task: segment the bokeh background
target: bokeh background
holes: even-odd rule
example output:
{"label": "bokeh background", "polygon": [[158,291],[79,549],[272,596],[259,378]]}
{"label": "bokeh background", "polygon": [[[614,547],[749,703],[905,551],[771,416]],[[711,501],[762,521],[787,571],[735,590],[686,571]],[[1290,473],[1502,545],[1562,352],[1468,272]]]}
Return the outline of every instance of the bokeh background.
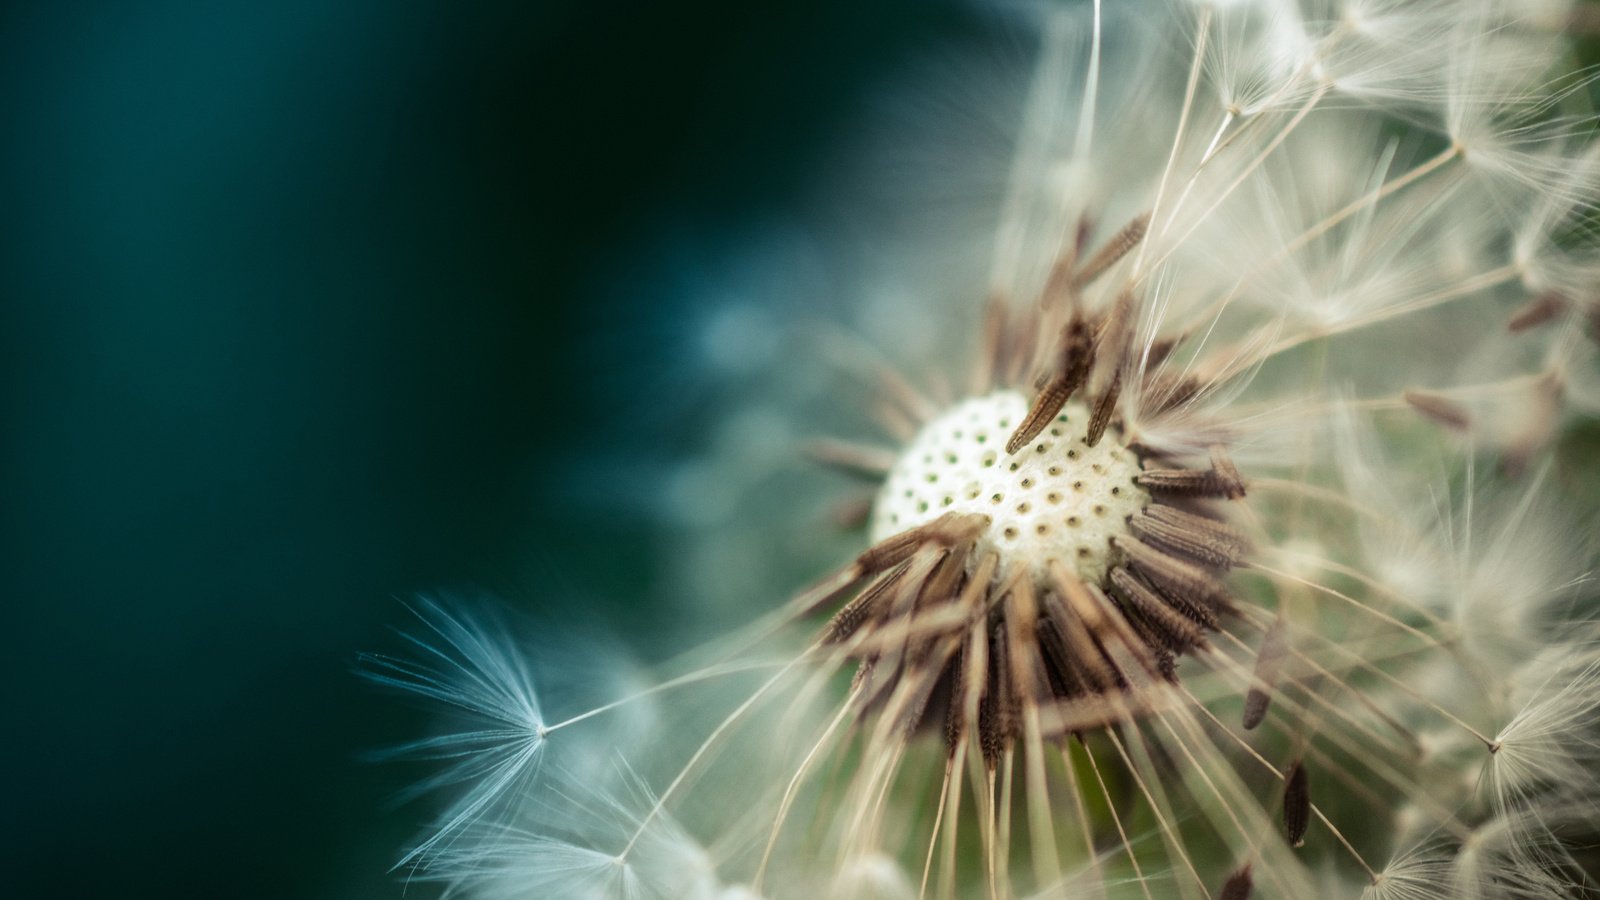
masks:
{"label": "bokeh background", "polygon": [[[10,761],[1,817],[10,897],[426,897],[386,871],[426,810],[385,806],[409,776],[361,761],[363,751],[421,731],[423,713],[368,689],[350,674],[354,658],[406,618],[398,599],[422,590],[484,591],[524,608],[580,596],[614,618],[657,614],[643,605],[659,525],[573,500],[587,447],[618,435],[605,403],[646,361],[607,351],[613,330],[672,320],[674,299],[637,275],[668,246],[700,248],[713,268],[718,246],[789,208],[864,89],[904,51],[953,22],[920,3],[713,2],[685,4],[284,2],[254,4],[6,4],[0,14],[0,81],[4,407],[4,754]],[[633,438],[670,447],[693,446],[693,423],[667,416]]]}
{"label": "bokeh background", "polygon": [[358,651],[384,646],[407,616],[399,600],[420,591],[491,594],[524,611],[576,601],[601,621],[647,623],[671,619],[648,580],[665,548],[661,522],[603,497],[601,449],[632,441],[635,460],[694,452],[705,405],[666,397],[646,423],[616,422],[619,396],[705,387],[692,380],[661,382],[650,340],[696,312],[675,272],[719,270],[740,241],[793,214],[876,84],[913,54],[970,26],[962,13],[916,0],[667,4],[540,2],[426,3],[284,0],[272,3],[6,4],[0,7],[0,287],[4,453],[0,755],[10,764],[0,820],[7,864],[0,894],[25,897],[381,898],[432,894],[386,871],[427,811],[387,804],[413,774],[362,761],[362,753],[423,731],[426,713],[366,687],[350,671]]}

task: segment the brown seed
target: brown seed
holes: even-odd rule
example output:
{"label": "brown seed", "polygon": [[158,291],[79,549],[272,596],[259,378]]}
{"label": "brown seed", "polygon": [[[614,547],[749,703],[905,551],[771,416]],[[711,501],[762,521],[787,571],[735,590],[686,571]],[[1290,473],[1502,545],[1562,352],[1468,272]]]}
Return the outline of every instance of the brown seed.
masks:
{"label": "brown seed", "polygon": [[829,644],[839,643],[848,639],[864,624],[878,615],[884,599],[903,579],[910,566],[910,561],[905,561],[888,573],[880,576],[863,591],[838,611],[823,629],[822,642]]}
{"label": "brown seed", "polygon": [[1296,760],[1287,774],[1283,801],[1283,818],[1287,839],[1291,846],[1299,848],[1304,845],[1304,838],[1309,825],[1311,803],[1309,794],[1308,775],[1302,761]]}
{"label": "brown seed", "polygon": [[1102,320],[1095,344],[1095,361],[1089,373],[1088,386],[1089,392],[1097,397],[1106,393],[1114,377],[1121,373],[1128,358],[1128,349],[1133,329],[1134,310],[1136,299],[1131,285],[1122,289],[1110,310]]}
{"label": "brown seed", "polygon": [[1416,411],[1437,423],[1453,430],[1464,431],[1469,429],[1471,422],[1469,411],[1463,406],[1437,394],[1415,390],[1407,390],[1402,393],[1402,399]]}
{"label": "brown seed", "polygon": [[1251,865],[1247,863],[1229,876],[1216,896],[1218,900],[1247,900],[1253,889],[1253,878],[1251,872]]}
{"label": "brown seed", "polygon": [[1225,449],[1220,444],[1209,447],[1209,453],[1213,470],[1227,490],[1226,498],[1235,500],[1243,498],[1246,494],[1246,486],[1244,480],[1226,453]]}
{"label": "brown seed", "polygon": [[1151,412],[1161,412],[1178,407],[1197,396],[1205,386],[1205,382],[1195,375],[1182,375],[1166,372],[1162,372],[1146,379],[1143,395],[1143,402],[1147,403]]}
{"label": "brown seed", "polygon": [[804,453],[814,462],[851,474],[876,479],[881,478],[891,470],[897,460],[897,455],[892,450],[836,439],[819,439],[807,444]]}
{"label": "brown seed", "polygon": [[1220,447],[1213,447],[1211,452],[1212,466],[1211,470],[1198,470],[1179,468],[1146,468],[1137,478],[1138,483],[1153,491],[1183,495],[1208,496],[1231,499],[1239,499],[1245,496],[1245,482]]}
{"label": "brown seed", "polygon": [[967,629],[956,666],[946,726],[947,749],[953,757],[960,742],[975,729],[982,731],[981,718],[985,691],[989,681],[988,641],[983,621],[972,621]]}
{"label": "brown seed", "polygon": [[1180,560],[1156,549],[1134,537],[1124,536],[1113,539],[1115,545],[1122,550],[1138,572],[1142,575],[1169,600],[1208,628],[1215,628],[1215,611],[1232,603],[1226,589],[1217,579],[1200,567]]}
{"label": "brown seed", "polygon": [[1010,711],[1011,701],[1007,689],[1009,682],[1009,666],[1005,657],[1005,642],[996,634],[989,636],[989,673],[979,712],[979,744],[986,768],[992,771],[997,767],[1000,756],[1011,746],[1013,732],[1010,726],[1013,720]]}
{"label": "brown seed", "polygon": [[1096,398],[1085,440],[1089,446],[1096,446],[1102,437],[1113,416],[1122,385],[1120,366],[1105,391]]}
{"label": "brown seed", "polygon": [[[1056,587],[1062,593],[1048,592],[1041,597],[1046,619],[1052,623],[1060,635],[1066,650],[1066,657],[1076,675],[1089,693],[1104,693],[1116,688],[1120,678],[1094,638],[1083,616],[1083,610],[1094,614],[1092,597],[1087,596],[1087,587],[1075,579],[1068,581],[1058,579]],[[1082,595],[1070,605],[1062,594]]]}
{"label": "brown seed", "polygon": [[1009,594],[1002,632],[1008,648],[1006,654],[1011,666],[1011,695],[1022,704],[1032,705],[1050,696],[1049,684],[1039,652],[1038,631],[1038,609],[1031,579],[1019,579]]}
{"label": "brown seed", "polygon": [[965,678],[964,670],[967,657],[966,641],[963,641],[958,647],[951,665],[952,678],[949,704],[946,710],[945,729],[946,750],[949,757],[953,757],[966,733],[963,705]]}
{"label": "brown seed", "polygon": [[1515,333],[1530,329],[1546,323],[1560,314],[1567,308],[1567,300],[1561,293],[1552,290],[1539,294],[1520,307],[1513,313],[1508,322],[1508,330]]}
{"label": "brown seed", "polygon": [[899,680],[900,688],[890,707],[895,712],[894,733],[903,740],[909,740],[916,732],[928,707],[933,691],[941,681],[945,664],[953,654],[956,643],[952,642],[941,642],[931,662],[906,672]]}
{"label": "brown seed", "polygon": [[986,299],[982,329],[979,344],[979,351],[970,380],[971,394],[980,396],[989,392],[1000,367],[1005,332],[1007,305],[1004,295],[990,294]]}
{"label": "brown seed", "polygon": [[1150,218],[1149,212],[1136,216],[1084,263],[1073,276],[1071,284],[1074,290],[1079,290],[1091,283],[1135,247],[1146,235]]}
{"label": "brown seed", "polygon": [[1054,373],[1040,390],[1028,413],[1008,440],[1006,446],[1006,453],[1013,455],[1044,431],[1087,377],[1093,358],[1092,330],[1081,314],[1075,313],[1061,334]]}
{"label": "brown seed", "polygon": [[1234,565],[1245,552],[1245,540],[1237,531],[1222,522],[1162,505],[1153,505],[1130,518],[1129,524],[1135,535],[1160,549],[1186,557],[1193,562],[1221,569],[1227,569]]}
{"label": "brown seed", "polygon": [[1054,378],[1041,389],[1027,415],[1009,439],[1005,447],[1007,454],[1015,454],[1043,430],[1070,398],[1078,386],[1062,378]]}
{"label": "brown seed", "polygon": [[1159,639],[1160,645],[1174,652],[1185,652],[1190,648],[1204,643],[1203,631],[1198,624],[1169,605],[1154,591],[1125,569],[1119,568],[1111,571],[1110,577],[1117,594],[1138,617],[1144,620]]}
{"label": "brown seed", "polygon": [[1050,620],[1046,619],[1040,623],[1039,638],[1042,658],[1054,695],[1066,700],[1087,693],[1087,689],[1077,674],[1071,662],[1071,653],[1058,627]]}
{"label": "brown seed", "polygon": [[1243,717],[1243,727],[1247,730],[1252,730],[1261,724],[1268,709],[1270,697],[1269,691],[1275,683],[1288,654],[1287,621],[1281,610],[1279,616],[1267,630],[1257,654],[1253,675],[1254,683],[1246,695]]}
{"label": "brown seed", "polygon": [[872,575],[894,566],[908,558],[924,544],[934,544],[949,547],[972,541],[987,528],[988,523],[983,516],[950,512],[933,521],[886,538],[857,557],[856,564],[862,575]]}

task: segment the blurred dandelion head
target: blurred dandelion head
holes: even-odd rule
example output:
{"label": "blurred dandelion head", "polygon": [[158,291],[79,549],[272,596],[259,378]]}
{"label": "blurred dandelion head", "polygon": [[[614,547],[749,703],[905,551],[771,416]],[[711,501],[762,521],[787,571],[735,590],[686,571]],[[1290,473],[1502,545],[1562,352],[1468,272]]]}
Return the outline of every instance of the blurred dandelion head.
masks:
{"label": "blurred dandelion head", "polygon": [[[652,672],[651,682],[554,713],[523,654],[485,626],[430,606],[422,666],[376,658],[376,679],[443,702],[476,723],[409,747],[451,763],[431,786],[458,790],[439,823],[404,862],[470,896],[1376,898],[1579,896],[1595,888],[1585,845],[1600,835],[1600,632],[1594,628],[1594,462],[1560,454],[1562,436],[1594,414],[1600,394],[1592,331],[1600,301],[1591,79],[1572,64],[1557,9],[1490,0],[1246,0],[1110,9],[1097,2],[997,10],[1031,52],[1021,84],[962,68],[955,85],[1005,126],[999,155],[942,110],[923,149],[940,165],[923,194],[972,193],[967,216],[906,214],[903,243],[851,268],[860,294],[836,323],[717,319],[713,362],[753,346],[789,384],[726,416],[769,434],[836,424],[852,435],[812,441],[809,455],[862,487],[835,519],[856,542],[853,557],[754,622]],[[802,539],[751,548],[752,534],[825,532],[805,502],[821,490],[782,464],[765,473],[739,442],[694,463],[706,483],[748,487],[674,495],[718,512],[683,515],[685,543],[727,551],[722,565],[694,565],[684,594],[709,598],[736,581],[744,608],[768,608],[746,586]],[[740,511],[783,524],[767,533]]]}

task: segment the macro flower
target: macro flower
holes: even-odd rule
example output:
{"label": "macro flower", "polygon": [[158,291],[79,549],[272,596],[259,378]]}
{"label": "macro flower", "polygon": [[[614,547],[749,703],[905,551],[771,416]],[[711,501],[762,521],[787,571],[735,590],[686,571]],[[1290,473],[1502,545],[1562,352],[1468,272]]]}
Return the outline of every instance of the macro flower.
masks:
{"label": "macro flower", "polygon": [[[1593,223],[1600,182],[1587,75],[1576,71],[1557,10],[1500,0],[1240,0],[1236,2],[1010,6],[992,11],[1028,50],[1027,78],[941,58],[917,86],[956,97],[862,158],[922,160],[897,169],[923,198],[854,220],[883,228],[864,252],[838,251],[843,296],[719,334],[721,340],[761,340],[769,371],[724,418],[737,440],[716,441],[662,493],[681,510],[686,577],[663,575],[709,623],[736,605],[748,621],[684,656],[638,670],[579,651],[550,631],[524,645],[475,613],[422,603],[416,660],[372,657],[369,676],[448,705],[464,724],[401,749],[447,762],[426,787],[454,791],[437,825],[402,861],[413,875],[479,897],[877,897],[1384,898],[1581,896],[1596,889],[1590,847],[1600,830],[1600,632],[1595,627],[1593,461],[1562,452],[1562,437],[1596,412],[1600,258]],[[810,458],[864,484],[833,534],[815,513],[826,475],[800,476],[779,455],[749,453],[829,427],[844,434],[807,442]],[[791,597],[748,595],[765,573],[853,544]],[[581,683],[557,708],[545,678]]]}

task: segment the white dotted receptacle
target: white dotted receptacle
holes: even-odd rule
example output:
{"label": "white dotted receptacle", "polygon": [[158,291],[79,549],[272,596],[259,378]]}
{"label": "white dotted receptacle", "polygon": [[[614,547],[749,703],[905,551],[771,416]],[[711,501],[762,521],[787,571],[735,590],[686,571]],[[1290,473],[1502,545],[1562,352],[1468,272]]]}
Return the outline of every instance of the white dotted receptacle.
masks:
{"label": "white dotted receptacle", "polygon": [[989,518],[990,527],[980,540],[980,549],[996,549],[1006,570],[1020,564],[1039,569],[1051,558],[1067,564],[1088,581],[1101,582],[1112,559],[1111,537],[1127,533],[1126,518],[1149,503],[1149,494],[1135,482],[1140,462],[1109,430],[1095,448],[1085,444],[1088,410],[1080,403],[1070,402],[1038,437],[1014,454],[1007,454],[1004,446],[1029,409],[1026,398],[1009,390],[963,401],[926,425],[907,447],[889,475],[874,504],[871,533],[873,542],[931,521],[948,512],[981,514]]}

